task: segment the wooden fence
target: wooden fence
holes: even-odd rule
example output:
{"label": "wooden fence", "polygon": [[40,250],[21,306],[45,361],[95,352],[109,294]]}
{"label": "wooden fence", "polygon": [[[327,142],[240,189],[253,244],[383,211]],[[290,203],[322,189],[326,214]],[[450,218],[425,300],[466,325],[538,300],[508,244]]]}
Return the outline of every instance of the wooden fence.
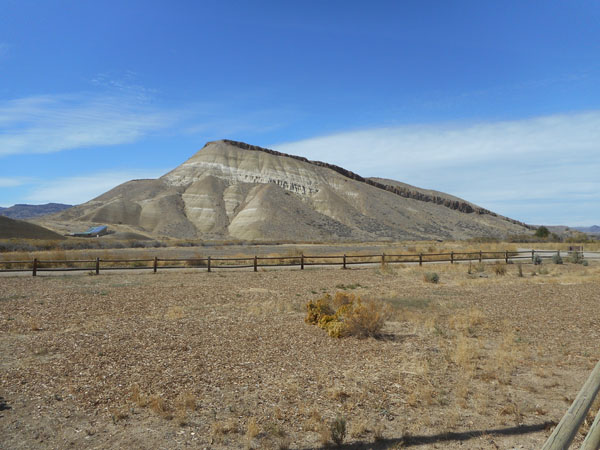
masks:
{"label": "wooden fence", "polygon": [[[568,410],[544,445],[542,450],[559,450],[568,449],[586,417],[600,389],[600,362],[598,362],[591,374]],[[598,450],[600,447],[600,411],[599,411],[580,449],[583,450]]]}
{"label": "wooden fence", "polygon": [[[256,272],[260,268],[287,267],[299,267],[301,271],[307,266],[340,266],[345,269],[350,265],[391,264],[417,264],[421,266],[427,263],[456,263],[494,261],[508,264],[516,261],[535,262],[538,258],[548,259],[561,252],[552,250],[507,251],[485,251],[406,254],[332,255],[266,256],[238,257],[210,257],[166,258],[120,259],[52,260],[35,259],[27,261],[0,261],[0,272],[31,272],[34,277],[40,272],[88,271],[97,275],[102,271],[111,270],[151,270],[156,273],[160,269],[204,268],[209,272],[222,269],[252,269]],[[586,252],[586,258],[600,258],[600,252]],[[569,252],[570,255],[576,254],[583,258],[583,252]]]}

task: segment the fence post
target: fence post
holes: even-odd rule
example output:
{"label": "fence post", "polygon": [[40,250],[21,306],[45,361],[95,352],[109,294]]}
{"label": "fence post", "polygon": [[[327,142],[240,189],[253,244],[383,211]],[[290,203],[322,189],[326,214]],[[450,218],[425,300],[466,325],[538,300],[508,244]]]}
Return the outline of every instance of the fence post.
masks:
{"label": "fence post", "polygon": [[505,263],[508,264],[509,259],[508,255],[508,251],[505,251]]}
{"label": "fence post", "polygon": [[300,269],[303,270],[304,270],[304,256],[302,252],[301,257],[301,262],[300,267],[301,265]]}
{"label": "fence post", "polygon": [[452,250],[450,255],[451,257],[451,264],[454,264],[454,253]]}
{"label": "fence post", "polygon": [[100,267],[100,259],[98,256],[96,259],[95,271],[96,275],[99,275]]}
{"label": "fence post", "polygon": [[32,268],[32,276],[34,276],[34,278],[37,274],[37,265],[38,261],[37,258],[34,258]]}
{"label": "fence post", "polygon": [[154,258],[153,265],[153,272],[156,273],[157,273],[158,261],[158,257],[155,256]]}
{"label": "fence post", "polygon": [[257,267],[258,263],[257,261],[257,257],[255,254],[254,259],[254,272],[257,272]]}
{"label": "fence post", "polygon": [[595,419],[583,443],[582,442],[581,450],[592,450],[600,448],[600,410],[597,414]]}
{"label": "fence post", "polygon": [[385,265],[385,253],[382,253],[381,264],[382,269]]}
{"label": "fence post", "polygon": [[541,450],[552,450],[567,449],[576,435],[588,412],[600,388],[600,361],[597,364],[568,410],[543,446]]}
{"label": "fence post", "polygon": [[535,252],[535,251],[536,250],[532,249],[531,254],[532,263],[534,263],[535,259],[534,260]]}
{"label": "fence post", "polygon": [[479,253],[479,263],[482,263],[482,250],[480,250]]}
{"label": "fence post", "polygon": [[207,271],[210,272],[211,272],[211,256],[208,256],[207,261]]}
{"label": "fence post", "polygon": [[343,269],[346,269],[346,254],[344,254],[343,257]]}
{"label": "fence post", "polygon": [[423,255],[421,252],[419,255],[419,265],[422,266],[423,260]]}

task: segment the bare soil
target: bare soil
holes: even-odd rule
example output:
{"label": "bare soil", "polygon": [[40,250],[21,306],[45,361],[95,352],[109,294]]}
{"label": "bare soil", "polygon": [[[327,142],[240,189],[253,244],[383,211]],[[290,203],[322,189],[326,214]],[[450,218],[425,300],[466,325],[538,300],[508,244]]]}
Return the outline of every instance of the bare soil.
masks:
{"label": "bare soil", "polygon": [[[490,265],[467,272],[467,266],[401,267],[208,273],[202,269],[179,272],[0,278],[0,448],[320,448],[331,444],[331,422],[345,418],[347,431],[342,448],[540,448],[571,403],[600,356],[600,265],[593,263],[588,267],[573,264],[522,267],[524,277],[518,277],[518,265],[506,265],[507,275],[497,276]],[[331,338],[321,329],[304,323],[306,301],[341,291],[388,302],[395,309],[380,338]],[[424,273],[434,270],[441,276],[438,284],[424,282]]]}

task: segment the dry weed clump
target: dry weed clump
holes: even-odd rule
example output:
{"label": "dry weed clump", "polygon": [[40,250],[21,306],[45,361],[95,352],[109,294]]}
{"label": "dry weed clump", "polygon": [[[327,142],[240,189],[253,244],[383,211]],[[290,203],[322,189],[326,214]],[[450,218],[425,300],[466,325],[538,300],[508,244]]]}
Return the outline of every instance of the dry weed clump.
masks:
{"label": "dry weed clump", "polygon": [[479,356],[479,346],[475,339],[467,337],[463,335],[459,335],[457,339],[456,347],[452,358],[454,363],[459,367],[464,375],[471,376],[475,373],[476,367],[476,361]]}
{"label": "dry weed clump", "polygon": [[497,262],[494,266],[494,273],[498,276],[504,276],[506,273],[506,266],[499,262]]}
{"label": "dry weed clump", "polygon": [[129,418],[129,414],[125,408],[115,408],[110,410],[111,418],[111,419],[114,425],[121,421]]}
{"label": "dry weed clump", "polygon": [[373,438],[375,442],[382,441],[384,438],[385,426],[381,423],[379,423],[373,430]]}
{"label": "dry weed clump", "polygon": [[197,408],[197,399],[192,393],[188,392],[184,392],[179,395],[177,399],[177,406],[179,410],[188,411],[186,410],[195,411]]}
{"label": "dry weed clump", "polygon": [[35,318],[31,318],[29,322],[30,327],[31,331],[40,331],[43,329],[41,324],[39,320]]}
{"label": "dry weed clump", "polygon": [[368,423],[368,422],[363,419],[358,419],[353,421],[350,427],[349,433],[352,438],[359,439],[365,438],[371,432],[371,428]]}
{"label": "dry weed clump", "polygon": [[322,418],[320,414],[316,409],[312,409],[309,415],[308,419],[305,420],[302,427],[304,431],[308,431],[319,432],[323,423]]}
{"label": "dry weed clump", "polygon": [[391,315],[391,307],[383,302],[370,299],[362,299],[358,296],[341,292],[337,292],[333,298],[328,294],[314,301],[310,301],[306,304],[307,314],[305,321],[310,324],[314,324],[327,331],[330,336],[337,337],[355,336],[361,338],[379,336],[384,325]]}
{"label": "dry weed clump", "polygon": [[148,407],[157,414],[162,416],[168,419],[172,419],[172,415],[170,414],[170,410],[165,401],[161,396],[157,395],[151,395],[148,400]]}
{"label": "dry weed clump", "polygon": [[280,425],[275,423],[270,423],[265,428],[266,434],[265,439],[267,440],[262,442],[264,448],[275,448],[279,450],[287,450],[291,445],[292,440],[288,434]]}
{"label": "dry weed clump", "polygon": [[142,394],[142,393],[139,386],[138,385],[134,385],[131,390],[131,399],[137,406],[142,407],[142,408],[147,406],[148,404],[148,400],[146,396]]}
{"label": "dry weed clump", "polygon": [[449,318],[448,323],[449,327],[462,335],[474,336],[477,332],[485,323],[485,316],[482,311],[474,307],[473,307],[464,312],[458,313]]}
{"label": "dry weed clump", "polygon": [[211,426],[211,433],[214,441],[219,442],[223,442],[225,436],[231,434],[235,434],[239,432],[238,423],[232,418],[226,420],[213,422]]}
{"label": "dry weed clump", "polygon": [[131,401],[140,408],[147,408],[165,419],[170,420],[177,418],[177,422],[182,426],[187,425],[187,410],[195,411],[196,407],[196,398],[190,393],[183,393],[178,396],[175,403],[176,409],[175,411],[170,407],[165,399],[161,396],[156,394],[150,395],[144,395],[137,384],[131,388],[130,397]]}
{"label": "dry weed clump", "polygon": [[248,420],[247,425],[246,432],[245,436],[248,441],[252,441],[255,438],[260,434],[260,429],[258,425],[257,421],[255,417],[250,417]]}
{"label": "dry weed clump", "polygon": [[328,447],[332,439],[331,434],[331,428],[327,427],[325,423],[321,423],[318,427],[317,432],[319,436],[319,440],[320,444],[324,447]]}
{"label": "dry weed clump", "polygon": [[186,266],[194,268],[202,267],[206,267],[207,265],[207,261],[201,254],[197,253],[191,258],[186,260],[185,262]]}
{"label": "dry weed clump", "polygon": [[522,355],[516,345],[516,337],[512,329],[506,328],[502,335],[501,340],[494,350],[484,369],[482,376],[483,380],[496,380],[503,385],[510,385],[512,374],[519,361],[522,360]]}

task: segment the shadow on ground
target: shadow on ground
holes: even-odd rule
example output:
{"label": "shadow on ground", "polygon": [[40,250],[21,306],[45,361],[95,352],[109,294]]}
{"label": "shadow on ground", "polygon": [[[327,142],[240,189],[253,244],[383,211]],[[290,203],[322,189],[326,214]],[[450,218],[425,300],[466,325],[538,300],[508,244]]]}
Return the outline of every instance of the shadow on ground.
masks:
{"label": "shadow on ground", "polygon": [[[533,433],[548,429],[557,423],[553,421],[547,421],[543,423],[528,425],[521,425],[507,428],[469,431],[461,432],[449,432],[432,435],[406,435],[400,438],[383,439],[376,442],[362,442],[362,441],[336,446],[331,446],[321,447],[321,449],[330,449],[335,448],[345,450],[361,450],[366,449],[381,450],[396,447],[400,448],[454,441],[465,441],[484,436],[509,436]],[[308,448],[303,450],[309,450]]]}

